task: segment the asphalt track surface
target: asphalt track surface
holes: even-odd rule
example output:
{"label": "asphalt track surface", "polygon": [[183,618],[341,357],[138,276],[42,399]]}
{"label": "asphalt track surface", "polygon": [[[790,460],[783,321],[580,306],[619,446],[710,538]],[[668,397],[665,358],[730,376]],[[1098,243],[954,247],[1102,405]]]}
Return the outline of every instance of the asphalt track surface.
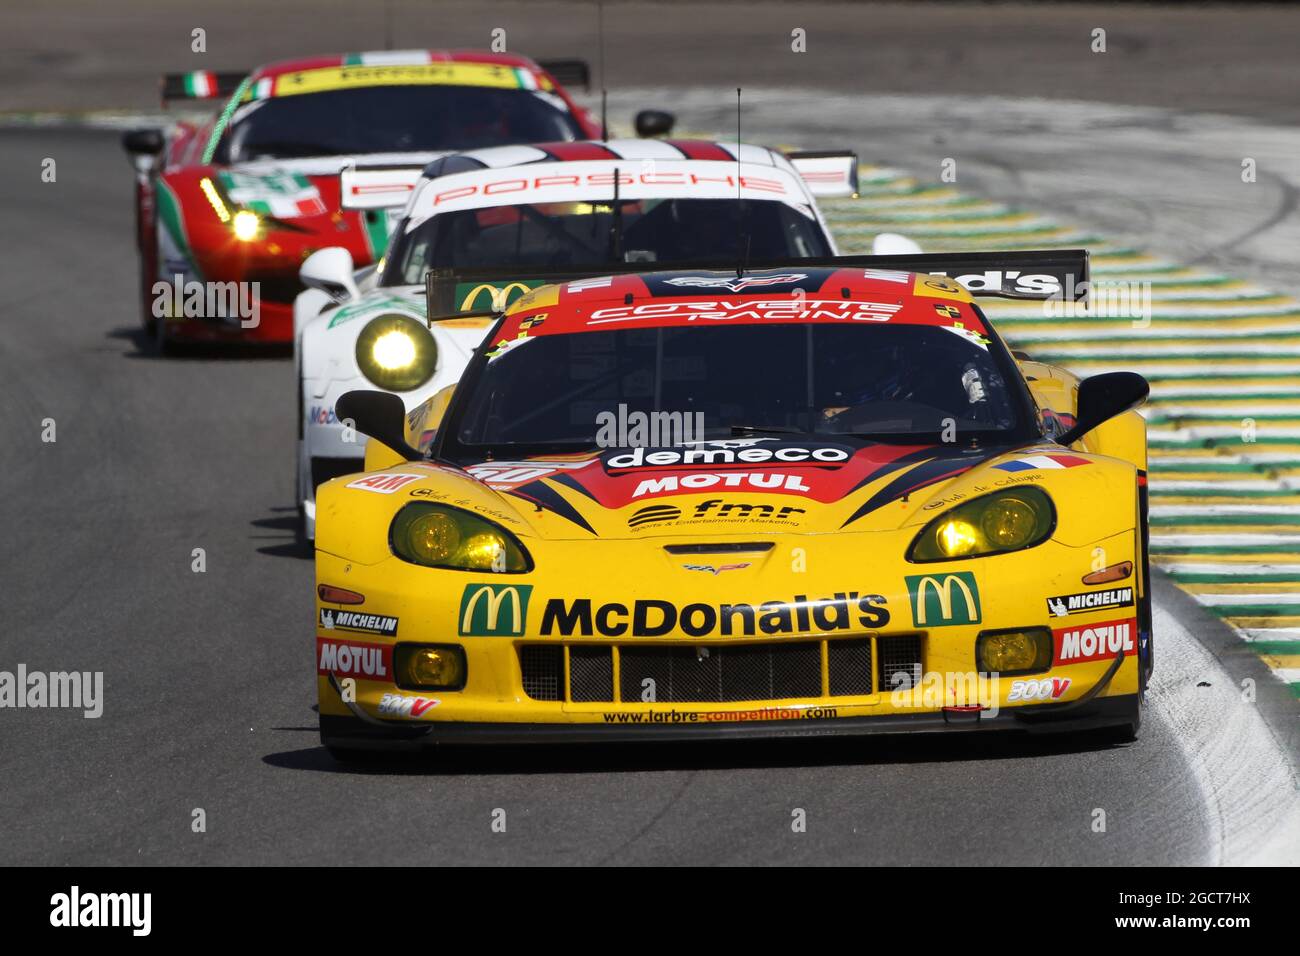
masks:
{"label": "asphalt track surface", "polygon": [[[1121,748],[1083,739],[989,737],[455,752],[360,772],[340,768],[318,745],[313,707],[311,560],[294,536],[292,368],[283,358],[220,355],[158,360],[138,332],[129,171],[112,132],[44,129],[0,132],[0,207],[4,214],[5,335],[0,350],[0,571],[7,595],[0,668],[103,670],[106,684],[105,716],[88,721],[75,712],[10,710],[0,713],[0,863],[893,863],[1192,864],[1294,859],[1293,831],[1251,832],[1243,812],[1263,827],[1294,820],[1294,802],[1285,803],[1293,721],[1261,666],[1231,653],[1229,635],[1182,594],[1162,584],[1156,595],[1165,647],[1141,741]],[[979,145],[975,187],[1039,206],[1070,208],[1061,175],[1041,153],[1066,152],[1070,134],[988,103],[965,105],[975,119],[945,129]],[[756,109],[750,138],[811,142],[832,134],[874,157],[920,168],[954,145],[935,141],[935,105],[918,102],[915,122],[868,128],[853,116],[795,117]],[[1149,202],[1139,231],[1157,244],[1187,241],[1206,218],[1194,202],[1198,162],[1175,184],[1160,165],[1131,175],[1112,194],[1136,196],[1163,184],[1178,200]],[[620,110],[645,97],[671,97],[695,128],[726,128],[723,96],[654,90],[614,98]],[[1214,218],[1225,238],[1266,221],[1273,210],[1237,206]],[[1219,249],[1241,269],[1267,271],[1274,243]],[[1150,136],[1123,149],[1095,150],[1094,175],[1152,149]],[[1226,691],[1244,675],[1261,679],[1261,701],[1246,714]],[[1195,147],[1216,176],[1215,134]],[[1254,762],[1222,739],[1228,727],[1256,753]],[[58,158],[57,183],[39,181],[42,158]],[[807,833],[790,831],[795,808],[807,810]],[[56,420],[57,442],[39,440],[45,418]],[[195,807],[206,812],[207,833],[190,830]],[[206,550],[206,573],[190,569],[195,547]],[[506,811],[506,833],[490,828],[496,809]],[[1106,833],[1092,829],[1097,808],[1106,810]],[[1074,213],[1088,213],[1075,177]],[[1270,195],[1285,204],[1285,177]]]}

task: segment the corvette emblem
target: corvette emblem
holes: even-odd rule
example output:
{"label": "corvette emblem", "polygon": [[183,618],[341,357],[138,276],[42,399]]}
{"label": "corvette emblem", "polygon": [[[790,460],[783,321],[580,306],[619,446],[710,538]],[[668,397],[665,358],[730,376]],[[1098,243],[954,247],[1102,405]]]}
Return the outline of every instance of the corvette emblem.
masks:
{"label": "corvette emblem", "polygon": [[728,564],[716,566],[693,564],[683,565],[683,569],[694,571],[701,571],[710,573],[716,576],[725,571],[746,569],[751,566],[750,563],[739,563],[735,564]]}
{"label": "corvette emblem", "polygon": [[665,280],[667,284],[682,287],[705,288],[725,288],[733,292],[740,292],[747,288],[787,284],[797,282],[807,278],[807,274],[782,274],[773,276],[754,276],[729,279],[701,276],[685,276]]}

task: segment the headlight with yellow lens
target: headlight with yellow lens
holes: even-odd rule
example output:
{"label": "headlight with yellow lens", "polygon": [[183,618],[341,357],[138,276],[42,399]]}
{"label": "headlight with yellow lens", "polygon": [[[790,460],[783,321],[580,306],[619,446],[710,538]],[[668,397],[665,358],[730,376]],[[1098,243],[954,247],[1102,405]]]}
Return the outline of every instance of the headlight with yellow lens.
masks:
{"label": "headlight with yellow lens", "polygon": [[453,645],[426,645],[398,644],[395,649],[395,668],[397,686],[403,689],[416,690],[455,690],[464,687],[466,676],[466,662],[463,648]]}
{"label": "headlight with yellow lens", "polygon": [[978,635],[976,643],[976,655],[978,668],[981,672],[1005,675],[1040,672],[1050,669],[1053,655],[1052,633],[1049,628],[1036,627],[1032,628],[983,632]]}
{"label": "headlight with yellow lens", "polygon": [[1055,514],[1050,498],[1038,487],[1023,487],[1016,489],[997,492],[959,505],[929,523],[914,540],[909,550],[908,560],[914,562],[946,561],[1016,551],[1039,544],[1049,537],[1055,525]]}
{"label": "headlight with yellow lens", "polygon": [[391,550],[401,559],[425,566],[461,570],[504,573],[523,573],[532,569],[531,559],[517,539],[508,531],[469,512],[429,502],[415,502],[405,506],[395,517],[390,530]]}
{"label": "headlight with yellow lens", "polygon": [[426,383],[435,372],[437,360],[437,347],[432,335],[416,320],[406,315],[390,314],[376,317],[361,331],[356,343],[356,362],[366,378],[381,389],[398,392],[413,390]]}

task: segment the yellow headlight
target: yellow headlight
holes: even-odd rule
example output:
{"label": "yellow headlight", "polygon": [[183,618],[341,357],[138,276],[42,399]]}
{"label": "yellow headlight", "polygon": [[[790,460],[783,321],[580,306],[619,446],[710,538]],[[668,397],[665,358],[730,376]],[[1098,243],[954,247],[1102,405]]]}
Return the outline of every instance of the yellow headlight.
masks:
{"label": "yellow headlight", "polygon": [[429,502],[414,502],[402,508],[394,519],[390,534],[393,553],[403,559],[424,566],[504,573],[519,573],[531,570],[531,562],[520,544],[509,532],[470,512]]}
{"label": "yellow headlight", "polygon": [[970,523],[959,519],[945,521],[939,528],[937,534],[939,544],[946,555],[953,556],[964,555],[975,549],[978,543],[977,531]]}
{"label": "yellow headlight", "polygon": [[977,665],[982,672],[1007,674],[1047,670],[1051,663],[1053,650],[1051,632],[1045,628],[1032,628],[1021,630],[995,632],[979,634],[976,644]]}
{"label": "yellow headlight", "polygon": [[413,552],[421,558],[423,563],[438,564],[446,563],[457,551],[461,542],[461,531],[456,521],[445,512],[433,511],[416,518],[411,524],[406,536],[411,545]]}
{"label": "yellow headlight", "polygon": [[1014,551],[1038,544],[1050,537],[1055,518],[1052,502],[1042,488],[1025,487],[989,494],[960,504],[928,523],[914,539],[907,555],[908,561],[925,562],[949,560]]}
{"label": "yellow headlight", "polygon": [[1036,513],[1030,505],[1016,497],[1005,497],[992,502],[986,510],[981,520],[981,527],[989,541],[999,548],[1014,549],[1022,546],[1030,540],[1036,527]]}
{"label": "yellow headlight", "polygon": [[437,363],[437,348],[434,338],[420,322],[409,316],[394,314],[378,316],[370,321],[358,336],[355,353],[358,366],[367,379],[380,388],[392,391],[410,391],[426,383],[435,372]]}
{"label": "yellow headlight", "polygon": [[461,552],[467,566],[489,570],[504,564],[506,547],[504,538],[496,532],[477,533],[466,542]]}
{"label": "yellow headlight", "polygon": [[260,220],[256,213],[246,210],[241,210],[234,215],[232,222],[232,228],[236,239],[247,242],[256,238],[260,228]]}
{"label": "yellow headlight", "polygon": [[454,689],[463,686],[465,677],[465,663],[463,650],[457,646],[397,645],[396,654],[396,669],[399,686],[408,689]]}

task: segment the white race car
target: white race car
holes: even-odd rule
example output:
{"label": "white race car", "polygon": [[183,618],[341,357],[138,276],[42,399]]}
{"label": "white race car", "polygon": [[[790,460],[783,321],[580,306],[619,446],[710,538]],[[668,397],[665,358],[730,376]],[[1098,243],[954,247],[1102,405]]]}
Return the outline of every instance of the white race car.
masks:
{"label": "white race car", "polygon": [[[307,537],[314,537],[316,486],[331,478],[362,470],[365,438],[336,416],[335,399],[352,389],[381,389],[399,394],[409,411],[439,390],[453,386],[492,321],[486,313],[502,309],[538,283],[529,270],[603,268],[616,263],[644,263],[651,268],[724,260],[750,263],[831,256],[838,252],[814,197],[857,193],[856,157],[850,152],[783,153],[753,145],[639,139],[498,147],[444,156],[424,168],[352,169],[342,173],[343,204],[391,210],[393,229],[385,259],[357,272],[348,251],[334,247],[319,250],[303,263],[300,276],[307,287],[294,304],[295,354],[299,385],[298,499]],[[427,323],[426,277],[430,270],[452,276],[450,309],[467,317]],[[455,283],[456,274],[508,267],[509,281]]]}

